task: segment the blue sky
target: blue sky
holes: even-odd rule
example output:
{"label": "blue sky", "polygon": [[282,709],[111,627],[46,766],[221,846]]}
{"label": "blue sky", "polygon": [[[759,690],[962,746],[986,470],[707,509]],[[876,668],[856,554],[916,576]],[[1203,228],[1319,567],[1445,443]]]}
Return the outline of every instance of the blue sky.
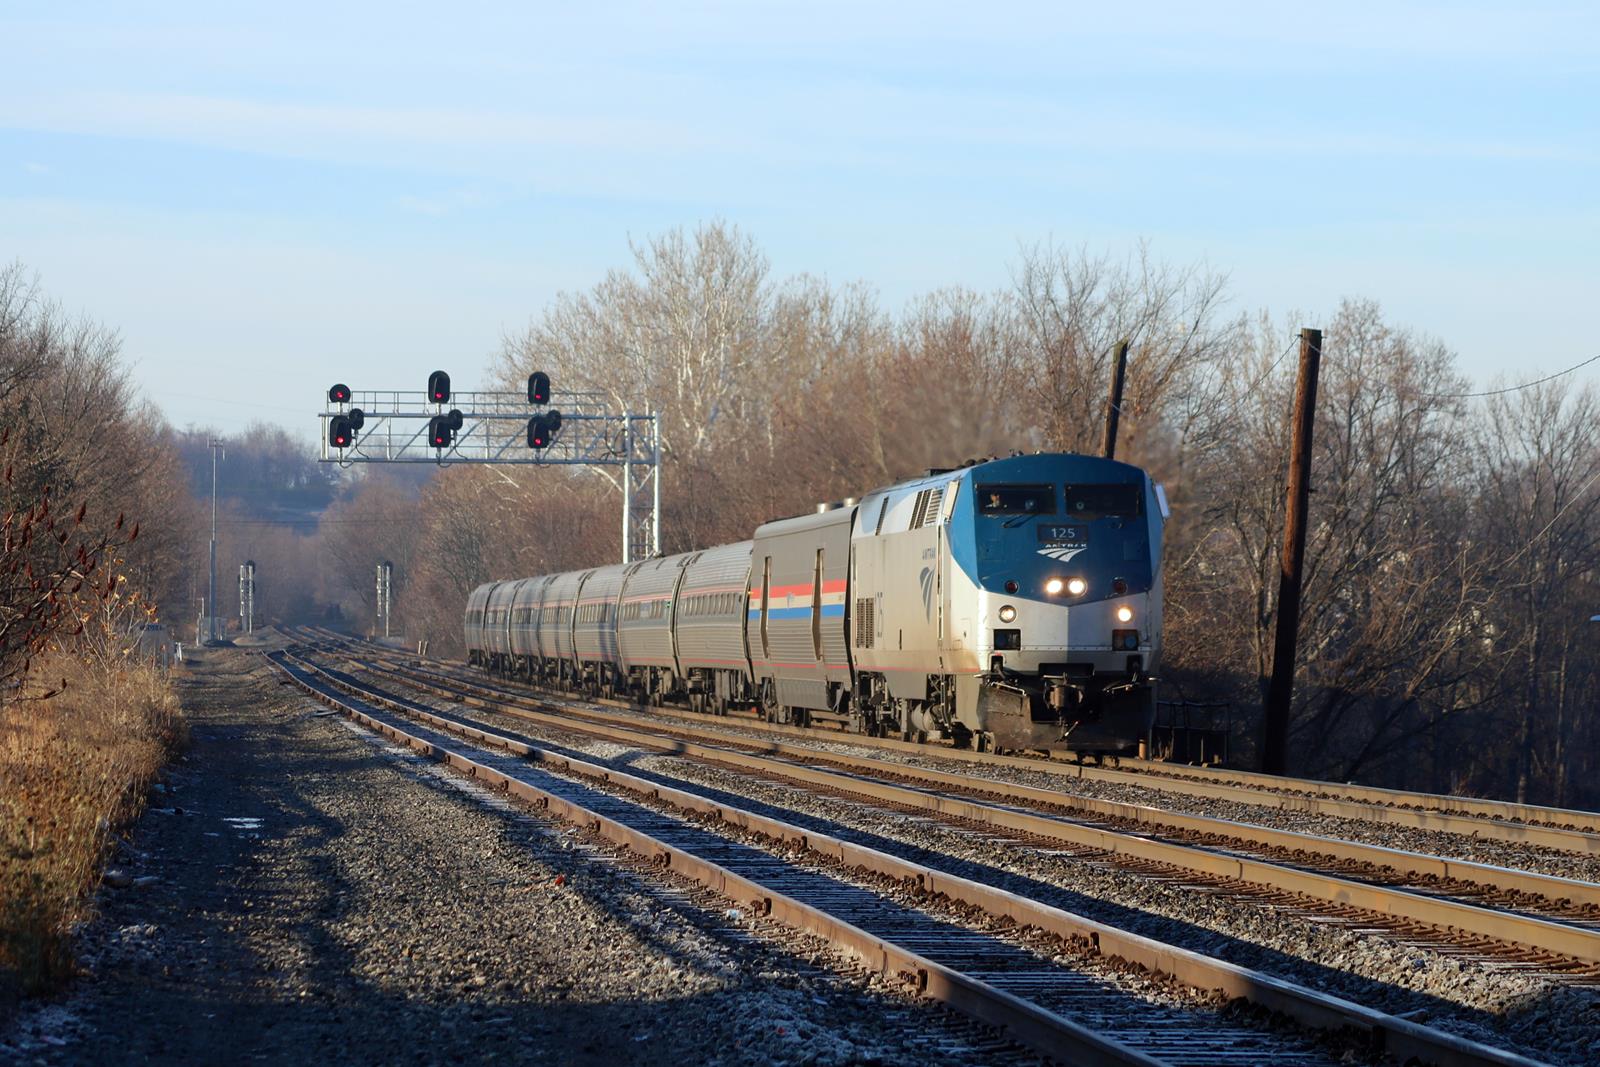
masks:
{"label": "blue sky", "polygon": [[1005,286],[1019,246],[1047,239],[1123,255],[1147,239],[1158,258],[1227,271],[1237,307],[1316,321],[1346,295],[1378,298],[1394,320],[1443,338],[1476,380],[1556,370],[1600,352],[1591,322],[1600,276],[1600,4],[1141,4],[600,4],[56,3],[0,3],[0,261],[22,260],[63,305],[119,327],[141,383],[174,422],[234,429],[258,417],[312,434],[327,384],[418,389],[436,365],[470,389],[501,342],[563,290],[582,290],[628,259],[628,239],[718,216],[752,232],[778,272],[871,282],[891,307],[938,285]]}

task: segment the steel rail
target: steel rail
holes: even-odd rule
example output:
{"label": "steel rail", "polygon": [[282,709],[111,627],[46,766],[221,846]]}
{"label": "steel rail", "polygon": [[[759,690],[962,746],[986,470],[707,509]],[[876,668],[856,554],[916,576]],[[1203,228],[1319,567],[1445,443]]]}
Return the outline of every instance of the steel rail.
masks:
{"label": "steel rail", "polygon": [[[493,708],[555,728],[572,729],[665,752],[715,761],[914,808],[1215,877],[1271,887],[1336,906],[1361,908],[1379,915],[1463,931],[1589,964],[1600,963],[1600,931],[1527,915],[1355,880],[1326,872],[1303,870],[1266,860],[1214,851],[1111,829],[1062,821],[1058,817],[922,790],[686,740],[666,740],[624,725],[576,721],[570,715],[514,708]],[[934,783],[973,789],[973,779],[912,768],[911,773]],[[417,710],[369,687],[361,695],[409,712]],[[772,742],[768,751],[813,758],[816,751]],[[1030,789],[1069,806],[1080,798]],[[860,766],[875,762],[856,756],[846,762]],[[891,772],[900,775],[902,765],[892,764]],[[1096,805],[1114,806],[1120,802],[1096,801]],[[1160,817],[1161,813],[1146,809],[1144,814]],[[1224,824],[1234,831],[1242,824]]]}
{"label": "steel rail", "polygon": [[[1583,855],[1600,855],[1600,832],[1493,817],[1489,814],[1459,814],[1453,811],[1354,799],[1314,792],[1322,783],[1307,779],[1280,779],[1267,775],[1254,775],[1257,779],[1277,783],[1277,790],[1182,775],[1120,770],[1061,761],[1002,755],[850,733],[825,734],[815,729],[740,719],[737,728],[822,742],[828,741],[974,763],[1015,767],[1027,770],[1283,810],[1385,823],[1485,839],[1534,845]],[[600,698],[592,702],[625,710],[641,711],[657,717],[696,721],[709,717],[667,710],[635,702]],[[545,687],[519,684],[529,697],[540,693],[561,699],[572,699],[572,695]],[[346,636],[318,629],[327,639],[348,645],[359,643]],[[395,650],[369,644],[370,654],[399,658]],[[1469,803],[1468,798],[1444,797],[1446,801]],[[459,669],[458,665],[439,663],[443,668]],[[1559,814],[1564,809],[1537,809]],[[1597,821],[1600,816],[1577,812]]]}
{"label": "steel rail", "polygon": [[[852,954],[865,965],[888,977],[910,978],[918,991],[990,1026],[1042,1054],[1088,1064],[1160,1067],[1162,1062],[1023,999],[868,932],[812,906],[594,810],[401,729],[303,680],[275,653],[267,657],[305,692],[361,725],[598,835],[783,925],[820,937]],[[790,841],[820,855],[840,860],[853,855],[853,846],[792,827],[599,766],[545,752],[491,732],[469,729],[435,716],[432,724],[476,741],[504,749],[560,771],[592,778],[686,810],[717,817],[730,825]],[[314,665],[302,664],[302,669],[320,674]]]}
{"label": "steel rail", "polygon": [[1235,785],[1262,790],[1285,791],[1393,807],[1452,813],[1476,818],[1525,823],[1600,834],[1600,813],[1488,798],[1467,797],[1308,778],[1284,778],[1248,770],[1175,763],[1126,757],[1113,757],[1114,769],[1126,769],[1158,779],[1172,777]]}
{"label": "steel rail", "polygon": [[[500,748],[558,770],[589,778],[791,845],[843,864],[914,885],[920,889],[1086,946],[1093,954],[1123,960],[1196,989],[1239,998],[1318,1030],[1355,1030],[1375,1048],[1404,1063],[1412,1059],[1445,1067],[1537,1067],[1537,1061],[1390,1015],[1256,971],[1112,927],[1021,896],[826,835],[615,770],[538,748],[521,740],[424,711],[408,710],[407,714],[484,745]],[[1076,1063],[1159,1063],[1057,1015],[856,928],[814,908],[485,765],[396,728],[298,677],[279,652],[266,657],[311,696],[375,731],[599,833],[647,858],[653,859],[738,903],[756,903],[763,914],[844,947],[885,975],[913,976],[918,990],[988,1024],[1044,1054],[1060,1058],[1062,1034],[1076,1040],[1087,1034],[1089,1056]],[[327,678],[324,669],[301,660],[302,670]]]}
{"label": "steel rail", "polygon": [[[1600,832],[1435,809],[1410,807],[1292,790],[1314,785],[1310,780],[1278,779],[1280,791],[1176,775],[1163,775],[1049,760],[995,754],[850,733],[824,734],[812,728],[739,720],[738,728],[823,742],[829,741],[975,763],[1014,767],[1051,774],[1277,809],[1396,825],[1485,839],[1527,844],[1582,855],[1600,855]],[[622,709],[641,709],[654,716],[692,721],[692,713],[677,713],[630,702],[602,699],[593,702]],[[538,687],[527,688],[569,700],[571,695]]]}
{"label": "steel rail", "polygon": [[[1313,854],[1390,869],[1402,874],[1466,883],[1486,889],[1537,896],[1551,902],[1600,908],[1600,884],[1464,860],[1446,858],[1370,844],[1161,809],[1154,806],[1086,797],[1027,785],[902,764],[844,753],[822,752],[809,746],[736,738],[715,729],[677,721],[662,730],[700,738],[718,746],[732,745],[768,755],[838,764],[861,772],[957,789],[1010,801],[1023,799],[1045,806],[1274,849]],[[627,729],[640,727],[636,717],[538,702],[543,711],[522,708],[469,684],[448,682],[422,683],[401,668],[389,669],[410,684],[453,699],[563,727],[570,726],[574,714]],[[652,735],[638,733],[630,739],[642,743]],[[786,762],[774,765],[785,773],[792,765]]]}

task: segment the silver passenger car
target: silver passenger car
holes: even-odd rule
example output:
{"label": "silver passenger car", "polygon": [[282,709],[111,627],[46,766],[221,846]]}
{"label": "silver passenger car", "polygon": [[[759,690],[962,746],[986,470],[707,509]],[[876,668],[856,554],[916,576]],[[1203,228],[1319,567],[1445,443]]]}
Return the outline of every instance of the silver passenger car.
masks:
{"label": "silver passenger car", "polygon": [[730,704],[751,702],[754,698],[746,637],[746,620],[751,601],[749,587],[751,540],[694,553],[684,570],[674,615],[678,663],[692,706],[725,712]]}
{"label": "silver passenger car", "polygon": [[578,673],[573,643],[573,625],[580,588],[590,571],[573,571],[553,576],[545,587],[541,599],[538,629],[538,645],[545,677],[558,681],[576,682]]}
{"label": "silver passenger car", "polygon": [[851,668],[845,636],[851,529],[855,506],[839,506],[814,514],[768,523],[757,529],[752,548],[751,603],[747,616],[747,637],[754,680],[769,716],[787,718],[782,709],[797,709],[803,721],[806,709],[843,712],[851,686]]}
{"label": "silver passenger car", "polygon": [[682,688],[676,658],[672,622],[674,601],[685,566],[695,555],[687,553],[650,560],[637,564],[629,575],[621,593],[617,627],[617,637],[622,668],[628,685],[636,692],[656,702]]}
{"label": "silver passenger car", "polygon": [[618,645],[617,626],[618,601],[628,574],[634,569],[634,565],[613,565],[589,571],[582,584],[575,607],[573,630],[574,651],[581,677],[590,688],[610,693],[617,691],[621,677],[621,662]]}
{"label": "silver passenger car", "polygon": [[518,583],[512,595],[509,631],[512,660],[511,666],[514,672],[526,678],[533,677],[539,653],[537,639],[539,606],[543,589],[550,579],[542,577],[526,579]]}
{"label": "silver passenger car", "polygon": [[492,582],[477,586],[469,596],[464,615],[464,630],[466,643],[469,653],[469,664],[482,665],[485,650],[484,631],[485,613],[488,600],[493,590],[501,583]]}
{"label": "silver passenger car", "polygon": [[497,584],[489,593],[486,605],[483,629],[484,646],[491,664],[502,666],[509,664],[511,651],[508,630],[512,594],[519,582],[510,581]]}

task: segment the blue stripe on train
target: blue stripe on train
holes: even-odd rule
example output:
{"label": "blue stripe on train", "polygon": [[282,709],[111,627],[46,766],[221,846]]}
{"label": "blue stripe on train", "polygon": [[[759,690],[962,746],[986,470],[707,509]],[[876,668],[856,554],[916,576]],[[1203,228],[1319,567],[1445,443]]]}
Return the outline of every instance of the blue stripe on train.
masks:
{"label": "blue stripe on train", "polygon": [[[786,608],[774,608],[769,611],[769,619],[777,620],[809,617],[811,613],[811,606]],[[842,617],[844,613],[844,604],[834,604],[822,606],[821,613],[824,618],[833,617]],[[752,609],[749,613],[749,617],[759,617],[759,609]]]}

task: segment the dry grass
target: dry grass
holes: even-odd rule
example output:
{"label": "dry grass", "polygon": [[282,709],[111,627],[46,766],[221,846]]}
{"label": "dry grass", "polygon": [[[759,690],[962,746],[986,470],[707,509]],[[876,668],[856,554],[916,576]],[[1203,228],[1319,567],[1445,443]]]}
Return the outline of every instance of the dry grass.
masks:
{"label": "dry grass", "polygon": [[65,677],[67,688],[48,700],[29,699],[24,692],[9,695],[0,707],[0,993],[39,993],[58,988],[72,975],[72,929],[86,917],[112,837],[139,815],[150,782],[184,735],[175,692],[162,671],[126,658],[110,664],[94,656],[59,653],[33,674],[56,685]]}

